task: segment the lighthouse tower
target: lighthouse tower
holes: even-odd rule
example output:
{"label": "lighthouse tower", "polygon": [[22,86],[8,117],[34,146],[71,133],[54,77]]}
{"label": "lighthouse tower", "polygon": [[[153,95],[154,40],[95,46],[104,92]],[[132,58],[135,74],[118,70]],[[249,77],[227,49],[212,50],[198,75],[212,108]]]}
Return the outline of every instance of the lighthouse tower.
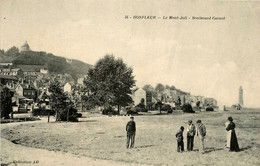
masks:
{"label": "lighthouse tower", "polygon": [[239,91],[239,104],[242,108],[244,106],[243,99],[243,90],[242,86],[240,86]]}

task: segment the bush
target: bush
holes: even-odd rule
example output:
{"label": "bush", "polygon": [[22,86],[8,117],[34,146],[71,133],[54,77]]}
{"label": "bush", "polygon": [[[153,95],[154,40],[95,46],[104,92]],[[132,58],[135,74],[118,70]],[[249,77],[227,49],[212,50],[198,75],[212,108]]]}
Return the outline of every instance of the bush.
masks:
{"label": "bush", "polygon": [[214,108],[212,107],[208,107],[207,106],[206,111],[214,111]]}
{"label": "bush", "polygon": [[127,111],[128,116],[129,114],[133,115],[134,114],[138,114],[137,109],[132,107],[130,107],[126,109]]}
{"label": "bush", "polygon": [[135,108],[136,112],[149,112],[147,111],[149,110],[144,107],[140,107],[136,106]]}
{"label": "bush", "polygon": [[148,102],[147,105],[147,109],[150,110],[154,110],[155,108],[155,103],[153,102]]}
{"label": "bush", "polygon": [[128,110],[127,113],[129,115],[139,114],[138,113],[138,112],[132,110]]}
{"label": "bush", "polygon": [[[76,122],[78,122],[78,116],[77,109],[73,108],[70,108],[69,111],[69,121]],[[63,121],[67,121],[67,109],[66,111],[62,111],[60,115],[60,119],[58,120]]]}
{"label": "bush", "polygon": [[143,103],[139,103],[136,107],[143,108],[145,108],[145,105]]}
{"label": "bush", "polygon": [[102,109],[102,114],[105,115],[116,115],[117,114],[117,110],[116,112],[112,107],[109,107],[107,108],[103,110]]}
{"label": "bush", "polygon": [[82,117],[82,113],[77,113],[77,117],[80,118]]}
{"label": "bush", "polygon": [[48,112],[50,111],[50,114],[51,116],[55,115],[55,111],[53,110],[48,110],[40,108],[38,109],[34,109],[32,112],[33,116],[48,116]]}
{"label": "bush", "polygon": [[195,111],[193,110],[191,105],[189,104],[184,104],[182,107],[183,112],[188,113],[195,113]]}
{"label": "bush", "polygon": [[162,111],[167,111],[168,113],[172,113],[173,112],[172,107],[168,104],[163,104],[161,108]]}

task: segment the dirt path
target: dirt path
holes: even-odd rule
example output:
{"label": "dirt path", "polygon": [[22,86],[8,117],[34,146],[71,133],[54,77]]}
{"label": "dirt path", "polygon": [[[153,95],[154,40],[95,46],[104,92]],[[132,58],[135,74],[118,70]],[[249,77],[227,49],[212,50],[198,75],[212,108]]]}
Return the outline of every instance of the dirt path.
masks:
{"label": "dirt path", "polygon": [[[24,165],[28,166],[29,165],[54,166],[61,166],[59,165],[69,166],[73,165],[78,166],[94,165],[98,166],[98,165],[102,166],[107,165],[123,166],[130,165],[136,165],[138,164],[133,164],[121,162],[117,162],[109,160],[98,160],[86,157],[77,156],[72,154],[61,152],[48,151],[48,150],[22,146],[11,142],[10,141],[3,138],[1,138],[1,165]],[[18,125],[22,123],[10,123],[8,124],[1,124],[1,129],[8,127]],[[40,120],[42,121],[26,122],[22,122],[23,124],[34,123],[40,123],[48,121],[45,119]]]}

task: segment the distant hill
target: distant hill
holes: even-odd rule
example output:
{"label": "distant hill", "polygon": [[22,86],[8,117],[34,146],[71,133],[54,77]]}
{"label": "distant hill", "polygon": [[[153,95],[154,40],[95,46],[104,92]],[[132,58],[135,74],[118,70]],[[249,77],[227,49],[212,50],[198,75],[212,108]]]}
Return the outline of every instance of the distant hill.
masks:
{"label": "distant hill", "polygon": [[87,74],[88,70],[93,67],[92,65],[85,63],[81,61],[72,59],[68,61],[66,58],[53,55],[54,54],[43,52],[39,52],[31,51],[19,52],[18,48],[14,47],[13,47],[8,50],[8,51],[4,52],[3,50],[0,50],[0,62],[12,62],[14,66],[25,65],[43,65],[49,72],[54,73],[67,73],[71,75],[75,79],[80,76]]}

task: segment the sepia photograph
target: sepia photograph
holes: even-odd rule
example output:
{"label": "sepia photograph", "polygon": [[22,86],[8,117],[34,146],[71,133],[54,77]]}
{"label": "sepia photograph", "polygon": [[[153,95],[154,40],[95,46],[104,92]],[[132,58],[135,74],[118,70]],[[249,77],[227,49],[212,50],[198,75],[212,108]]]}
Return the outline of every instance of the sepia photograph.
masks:
{"label": "sepia photograph", "polygon": [[260,166],[260,0],[167,0],[163,1],[151,0],[0,0],[0,112],[1,166],[164,166]]}

